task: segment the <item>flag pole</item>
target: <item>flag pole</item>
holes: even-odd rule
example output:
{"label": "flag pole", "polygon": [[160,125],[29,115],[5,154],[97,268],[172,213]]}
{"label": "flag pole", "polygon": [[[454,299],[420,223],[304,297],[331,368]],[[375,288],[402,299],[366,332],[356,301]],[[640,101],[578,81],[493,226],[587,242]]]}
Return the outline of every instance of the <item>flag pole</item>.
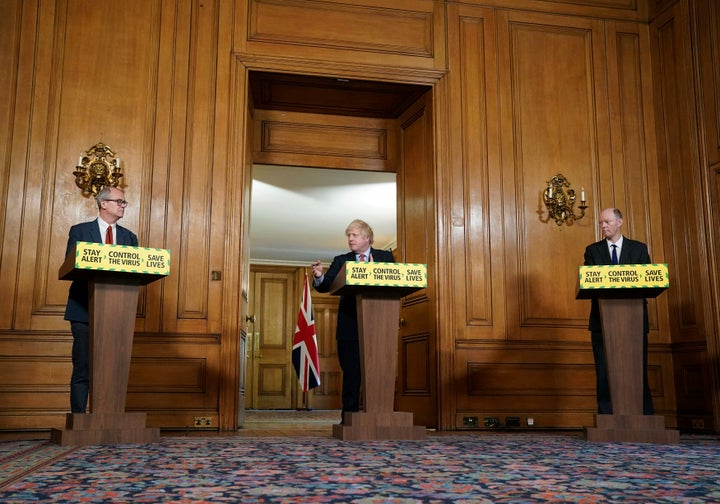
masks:
{"label": "flag pole", "polygon": [[[303,393],[302,405],[303,409],[307,411],[311,411],[312,409],[309,405],[309,395],[307,390],[304,390]],[[308,274],[307,267],[306,268],[305,266],[304,271],[305,278],[308,278]]]}

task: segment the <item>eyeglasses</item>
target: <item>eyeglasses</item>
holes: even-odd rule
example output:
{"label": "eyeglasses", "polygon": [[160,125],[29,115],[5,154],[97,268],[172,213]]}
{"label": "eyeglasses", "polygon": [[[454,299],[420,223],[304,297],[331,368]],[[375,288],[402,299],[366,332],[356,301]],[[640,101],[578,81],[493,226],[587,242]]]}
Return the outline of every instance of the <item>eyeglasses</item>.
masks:
{"label": "eyeglasses", "polygon": [[102,201],[110,201],[115,202],[118,206],[122,207],[126,207],[128,205],[128,201],[127,201],[123,199],[106,199]]}

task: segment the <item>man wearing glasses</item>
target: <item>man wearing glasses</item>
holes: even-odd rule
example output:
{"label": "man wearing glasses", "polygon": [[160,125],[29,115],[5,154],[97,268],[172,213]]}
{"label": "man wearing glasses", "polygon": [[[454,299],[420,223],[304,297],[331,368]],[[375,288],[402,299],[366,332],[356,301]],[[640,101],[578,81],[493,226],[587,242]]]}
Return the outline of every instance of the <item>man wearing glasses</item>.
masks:
{"label": "man wearing glasses", "polygon": [[[88,282],[83,280],[74,280],[70,287],[64,319],[70,322],[73,336],[72,359],[73,368],[70,384],[70,404],[72,413],[85,413],[89,390],[89,341]],[[67,245],[66,256],[71,253],[77,242],[91,242],[138,246],[137,236],[129,230],[118,225],[117,221],[122,218],[128,203],[124,198],[124,191],[113,187],[104,187],[98,194],[96,198],[99,211],[98,219],[74,225],[70,228]]]}

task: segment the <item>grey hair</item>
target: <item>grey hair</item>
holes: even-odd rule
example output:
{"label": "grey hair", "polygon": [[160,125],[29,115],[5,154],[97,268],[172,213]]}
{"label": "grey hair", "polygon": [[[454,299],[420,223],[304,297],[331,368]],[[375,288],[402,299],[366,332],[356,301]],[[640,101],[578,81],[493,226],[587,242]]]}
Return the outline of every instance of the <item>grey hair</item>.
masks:
{"label": "grey hair", "polygon": [[101,208],[101,202],[109,199],[111,191],[111,187],[109,186],[104,186],[98,193],[96,197],[98,209],[100,210]]}

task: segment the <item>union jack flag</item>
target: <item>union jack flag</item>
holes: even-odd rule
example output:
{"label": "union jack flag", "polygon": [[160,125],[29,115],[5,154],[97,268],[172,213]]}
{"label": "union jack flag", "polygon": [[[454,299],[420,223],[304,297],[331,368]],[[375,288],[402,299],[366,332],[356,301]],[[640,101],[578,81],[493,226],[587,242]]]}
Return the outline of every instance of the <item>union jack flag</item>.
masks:
{"label": "union jack flag", "polygon": [[319,356],[312,307],[309,282],[307,273],[305,279],[303,293],[294,336],[292,354],[292,362],[299,379],[303,393],[320,385]]}

